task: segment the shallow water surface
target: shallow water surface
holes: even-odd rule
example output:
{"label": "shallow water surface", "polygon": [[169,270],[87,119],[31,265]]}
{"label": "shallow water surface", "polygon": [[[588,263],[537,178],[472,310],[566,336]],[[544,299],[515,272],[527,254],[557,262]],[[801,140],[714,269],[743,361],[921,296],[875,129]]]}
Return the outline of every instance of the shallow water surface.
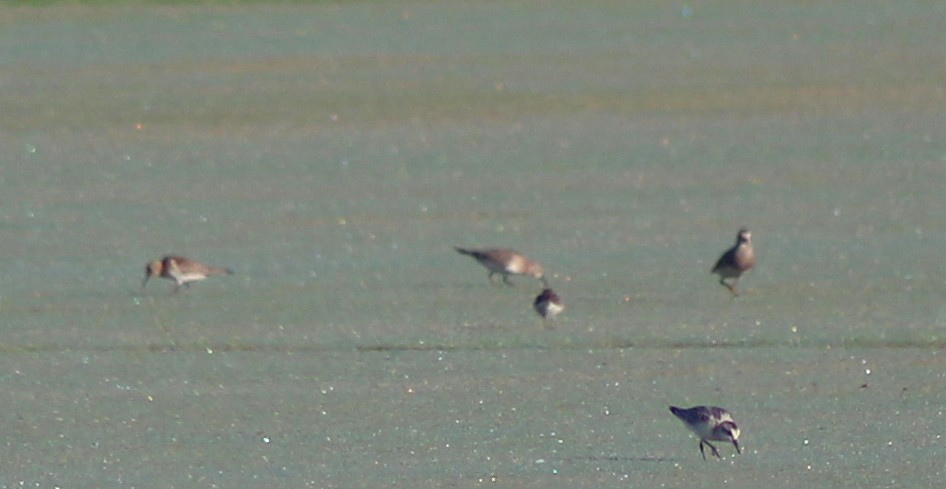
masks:
{"label": "shallow water surface", "polygon": [[[297,4],[82,6],[18,6],[0,14],[0,243],[0,378],[8,436],[0,457],[1,487],[464,487],[493,482],[510,487],[924,487],[942,479],[946,314],[942,299],[946,172],[943,8],[924,2],[670,7],[663,2],[439,3],[400,1]],[[489,284],[485,268],[453,251],[452,246],[511,246],[542,262],[567,311],[546,324],[529,307],[540,285],[517,276],[513,288]],[[715,404],[730,408],[743,430],[744,454],[703,462],[693,436],[666,410],[669,405]],[[145,263],[170,252],[236,270],[172,294],[170,282],[154,280],[141,290]],[[738,284],[744,295],[733,299],[708,271],[742,225],[751,228],[760,264]]]}

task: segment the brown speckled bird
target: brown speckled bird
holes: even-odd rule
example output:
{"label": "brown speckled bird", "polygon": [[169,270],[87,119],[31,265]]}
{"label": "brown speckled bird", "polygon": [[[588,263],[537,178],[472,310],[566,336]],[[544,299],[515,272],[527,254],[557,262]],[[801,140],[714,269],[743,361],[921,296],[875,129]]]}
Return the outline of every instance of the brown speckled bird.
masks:
{"label": "brown speckled bird", "polygon": [[534,310],[542,317],[545,319],[552,319],[564,310],[564,305],[560,297],[550,288],[545,288],[535,299],[533,305]]}
{"label": "brown speckled bird", "polygon": [[142,283],[144,289],[151,277],[159,277],[171,280],[175,282],[174,292],[178,291],[181,285],[188,286],[190,282],[205,280],[208,276],[233,274],[232,269],[211,267],[189,259],[177,256],[165,256],[159,260],[155,260],[146,265],[145,277]]}
{"label": "brown speckled bird", "polygon": [[548,285],[544,277],[543,268],[537,263],[512,249],[502,248],[469,249],[458,247],[454,247],[457,252],[474,258],[489,271],[489,280],[493,283],[493,276],[498,273],[502,275],[503,282],[508,285],[513,285],[509,280],[509,275],[528,275],[540,280],[544,287]]}
{"label": "brown speckled bird", "polygon": [[[719,283],[727,288],[735,296],[739,295],[736,289],[736,285],[740,277],[755,266],[756,260],[751,240],[751,232],[744,227],[739,230],[734,246],[726,251],[722,255],[716,263],[711,272],[720,276]],[[733,279],[728,282],[727,279]]]}

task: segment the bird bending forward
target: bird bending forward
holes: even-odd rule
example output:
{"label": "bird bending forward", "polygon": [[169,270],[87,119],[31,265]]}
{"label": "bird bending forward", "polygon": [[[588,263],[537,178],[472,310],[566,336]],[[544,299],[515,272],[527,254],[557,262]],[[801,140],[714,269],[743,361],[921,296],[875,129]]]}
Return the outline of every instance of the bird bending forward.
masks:
{"label": "bird bending forward", "polygon": [[454,247],[457,252],[472,257],[489,271],[489,280],[493,283],[493,276],[498,273],[502,275],[503,282],[508,285],[513,285],[509,280],[509,275],[527,275],[538,279],[544,286],[548,285],[541,265],[518,252],[505,248],[470,249],[459,247]]}
{"label": "bird bending forward", "polygon": [[694,433],[701,439],[699,447],[704,460],[706,459],[704,445],[708,446],[717,458],[721,458],[718,450],[709,440],[731,442],[738,453],[742,453],[738,441],[741,432],[729,412],[723,408],[712,406],[698,406],[690,408],[682,408],[670,406],[670,411],[678,418]]}
{"label": "bird bending forward", "polygon": [[146,266],[144,279],[142,283],[143,290],[151,277],[158,277],[168,279],[175,282],[174,292],[177,292],[182,285],[189,287],[189,282],[200,281],[214,275],[227,275],[235,273],[230,269],[213,267],[182,257],[176,256],[166,256],[158,260],[152,261]]}

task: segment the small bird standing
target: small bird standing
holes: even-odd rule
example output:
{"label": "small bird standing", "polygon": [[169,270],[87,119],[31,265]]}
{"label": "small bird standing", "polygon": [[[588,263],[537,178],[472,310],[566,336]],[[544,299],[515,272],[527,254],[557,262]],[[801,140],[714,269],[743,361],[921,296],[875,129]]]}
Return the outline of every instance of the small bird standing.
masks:
{"label": "small bird standing", "polygon": [[711,444],[709,440],[731,442],[737,451],[741,454],[741,449],[738,443],[738,439],[740,435],[740,430],[733,420],[731,414],[723,408],[711,406],[699,406],[686,409],[670,406],[670,411],[701,439],[699,447],[705,461],[704,445],[709,446],[716,458],[721,458],[717,448]]}
{"label": "small bird standing", "polygon": [[489,270],[489,280],[493,283],[493,276],[497,273],[501,274],[504,284],[513,285],[509,280],[509,275],[528,275],[540,280],[544,287],[548,285],[544,275],[543,269],[540,265],[514,250],[503,248],[473,249],[467,249],[459,247],[454,247],[457,252],[472,257]]}
{"label": "small bird standing", "polygon": [[[745,226],[739,230],[734,246],[724,252],[710,272],[720,275],[719,283],[727,288],[735,296],[739,295],[736,289],[736,285],[740,277],[755,266],[756,260],[751,240],[751,232]],[[727,283],[726,279],[734,279]]]}
{"label": "small bird standing", "polygon": [[564,310],[564,305],[560,297],[550,288],[545,288],[535,299],[533,305],[534,310],[542,317],[545,319],[551,319],[553,318]]}
{"label": "small bird standing", "polygon": [[211,267],[189,259],[177,256],[166,256],[161,259],[152,261],[146,266],[145,277],[142,283],[143,290],[151,277],[160,277],[175,281],[174,293],[178,291],[181,285],[189,286],[190,282],[205,280],[209,276],[216,275],[233,274],[232,269]]}

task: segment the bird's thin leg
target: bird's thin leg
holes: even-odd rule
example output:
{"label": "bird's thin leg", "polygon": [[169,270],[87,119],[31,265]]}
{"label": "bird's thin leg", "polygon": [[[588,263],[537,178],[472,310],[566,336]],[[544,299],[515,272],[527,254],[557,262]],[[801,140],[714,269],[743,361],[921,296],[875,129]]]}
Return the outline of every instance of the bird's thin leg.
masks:
{"label": "bird's thin leg", "polygon": [[704,461],[706,460],[706,458],[704,450],[704,442],[702,441],[700,441],[699,448]]}
{"label": "bird's thin leg", "polygon": [[506,285],[510,286],[514,286],[514,285],[509,279],[509,274],[503,274],[503,281]]}
{"label": "bird's thin leg", "polygon": [[735,281],[731,283],[725,282],[725,278],[721,277],[719,281],[719,283],[727,288],[734,296],[738,296],[739,295],[735,287],[737,282],[738,281]]}
{"label": "bird's thin leg", "polygon": [[488,279],[491,284],[495,284],[495,282],[493,278],[496,272],[492,271],[491,270],[488,274]]}
{"label": "bird's thin leg", "polygon": [[713,455],[717,457],[718,459],[722,459],[716,447],[709,442],[704,440],[700,443],[704,443],[711,448]]}

